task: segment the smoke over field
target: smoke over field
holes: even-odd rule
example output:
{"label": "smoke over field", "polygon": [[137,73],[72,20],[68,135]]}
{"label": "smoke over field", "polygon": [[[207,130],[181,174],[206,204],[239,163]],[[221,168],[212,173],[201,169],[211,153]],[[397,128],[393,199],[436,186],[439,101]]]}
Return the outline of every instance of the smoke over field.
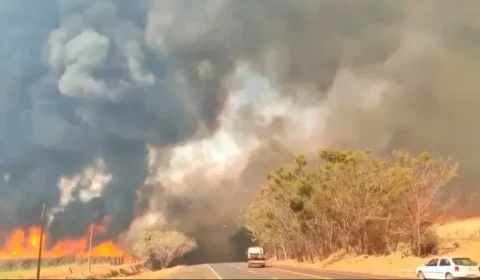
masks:
{"label": "smoke over field", "polygon": [[270,168],[283,162],[296,152],[314,154],[319,148],[341,146],[369,148],[379,152],[399,147],[454,156],[461,160],[462,172],[458,190],[467,193],[475,192],[478,176],[475,172],[480,160],[475,144],[480,142],[479,118],[480,90],[480,22],[478,15],[480,1],[462,0],[462,5],[448,0],[430,1],[207,0],[101,1],[88,0],[42,1],[12,0],[0,2],[1,65],[0,70],[0,171],[3,179],[0,184],[0,226],[7,231],[37,224],[42,203],[46,203],[50,218],[49,235],[52,243],[63,238],[83,236],[89,224],[103,222],[107,216],[105,238],[111,239],[128,230],[131,241],[139,229],[151,225],[182,230],[198,239],[204,245],[200,257],[212,260],[231,258],[235,255],[235,220]]}

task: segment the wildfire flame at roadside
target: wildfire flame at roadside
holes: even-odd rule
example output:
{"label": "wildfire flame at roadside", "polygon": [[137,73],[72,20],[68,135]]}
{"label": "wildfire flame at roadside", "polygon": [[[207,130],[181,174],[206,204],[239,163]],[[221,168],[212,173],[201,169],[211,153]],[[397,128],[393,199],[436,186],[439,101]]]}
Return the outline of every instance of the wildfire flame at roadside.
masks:
{"label": "wildfire flame at roadside", "polygon": [[[72,257],[76,259],[86,259],[89,255],[89,230],[80,238],[65,238],[60,240],[51,246],[46,246],[48,243],[48,234],[43,234],[41,238],[41,231],[40,227],[34,226],[25,229],[15,229],[8,234],[4,244],[0,251],[0,260],[30,259],[34,259],[38,257],[38,252],[40,245],[40,238],[43,239],[42,254],[42,258],[49,259]],[[132,258],[129,254],[120,248],[112,240],[107,240],[96,245],[92,245],[91,256],[94,258],[123,258],[125,262],[131,262]],[[104,226],[92,225],[94,234],[104,232]]]}

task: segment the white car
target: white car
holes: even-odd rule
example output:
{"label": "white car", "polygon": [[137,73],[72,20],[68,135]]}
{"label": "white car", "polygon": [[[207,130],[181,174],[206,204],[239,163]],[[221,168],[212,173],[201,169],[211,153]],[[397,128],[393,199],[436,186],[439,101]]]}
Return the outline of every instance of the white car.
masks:
{"label": "white car", "polygon": [[419,279],[453,279],[460,278],[475,279],[480,279],[480,270],[476,263],[469,258],[463,257],[437,257],[432,259],[426,264],[420,266],[416,268],[416,274]]}

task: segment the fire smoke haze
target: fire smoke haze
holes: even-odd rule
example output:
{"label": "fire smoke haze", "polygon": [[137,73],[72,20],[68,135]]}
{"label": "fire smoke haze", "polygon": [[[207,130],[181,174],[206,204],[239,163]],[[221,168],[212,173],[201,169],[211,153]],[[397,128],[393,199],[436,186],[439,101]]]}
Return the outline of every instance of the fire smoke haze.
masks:
{"label": "fire smoke haze", "polygon": [[0,226],[5,229],[38,223],[38,215],[42,202],[46,203],[51,217],[50,232],[53,237],[83,235],[88,224],[109,216],[109,232],[112,237],[129,230],[133,239],[137,230],[150,225],[183,230],[216,250],[204,254],[218,258],[231,256],[233,248],[228,246],[237,229],[232,222],[264,178],[265,172],[288,159],[293,152],[313,154],[320,148],[337,146],[369,148],[380,152],[400,147],[458,157],[462,162],[462,189],[473,193],[478,176],[474,172],[480,161],[475,144],[479,143],[480,65],[480,2],[474,0],[456,1],[428,1],[210,0],[98,1],[78,0],[54,1],[0,0],[1,65],[0,70],[0,170],[3,179],[0,185]]}

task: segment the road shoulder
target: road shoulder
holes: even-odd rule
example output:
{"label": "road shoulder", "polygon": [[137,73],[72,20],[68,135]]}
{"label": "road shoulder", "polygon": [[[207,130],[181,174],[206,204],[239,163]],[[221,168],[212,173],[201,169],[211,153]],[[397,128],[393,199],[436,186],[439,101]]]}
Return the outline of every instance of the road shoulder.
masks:
{"label": "road shoulder", "polygon": [[273,263],[268,266],[272,268],[277,268],[285,270],[289,270],[293,272],[305,273],[306,274],[319,275],[330,278],[341,279],[416,279],[413,275],[410,277],[403,277],[388,275],[383,275],[362,273],[352,272],[348,271],[334,270],[319,268],[312,268],[292,265],[280,264]]}

